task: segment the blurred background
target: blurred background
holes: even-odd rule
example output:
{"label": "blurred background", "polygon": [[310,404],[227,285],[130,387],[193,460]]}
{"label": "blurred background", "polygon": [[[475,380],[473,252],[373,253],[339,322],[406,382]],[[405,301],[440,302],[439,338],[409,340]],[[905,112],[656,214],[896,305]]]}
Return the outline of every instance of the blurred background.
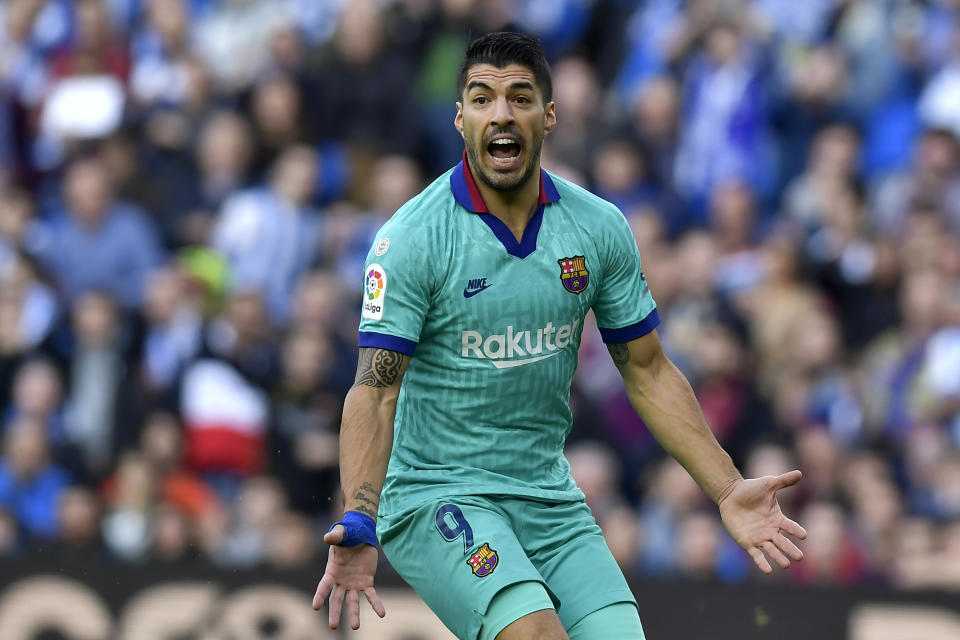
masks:
{"label": "blurred background", "polygon": [[0,16],[0,562],[83,556],[136,567],[209,565],[227,570],[310,567],[317,576],[326,551],[319,538],[338,513],[337,433],[343,399],[354,375],[362,264],[375,231],[399,206],[459,159],[463,143],[453,127],[456,70],[469,39],[502,28],[538,36],[552,65],[559,125],[544,147],[543,166],[617,204],[632,226],[661,316],[665,349],[691,381],[715,433],[746,475],[759,476],[800,467],[805,480],[780,496],[785,511],[808,528],[804,562],[765,579],[725,534],[714,510],[681,468],[664,455],[635,415],[594,325],[586,324],[571,402],[576,416],[567,456],[616,557],[631,580],[950,589],[960,584],[960,0],[4,0]]}

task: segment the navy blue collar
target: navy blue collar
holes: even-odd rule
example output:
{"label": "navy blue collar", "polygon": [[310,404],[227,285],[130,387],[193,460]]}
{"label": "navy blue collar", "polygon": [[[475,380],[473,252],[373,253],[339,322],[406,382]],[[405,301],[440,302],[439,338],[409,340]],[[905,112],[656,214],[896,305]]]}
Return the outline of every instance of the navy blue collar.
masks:
{"label": "navy blue collar", "polygon": [[517,242],[516,238],[505,223],[491,213],[484,202],[470,170],[465,151],[462,160],[454,169],[450,177],[451,189],[457,203],[469,211],[478,214],[500,241],[510,255],[523,259],[535,251],[537,238],[542,221],[545,205],[556,202],[560,199],[560,195],[548,173],[541,168],[539,190],[538,207],[527,224],[520,242]]}

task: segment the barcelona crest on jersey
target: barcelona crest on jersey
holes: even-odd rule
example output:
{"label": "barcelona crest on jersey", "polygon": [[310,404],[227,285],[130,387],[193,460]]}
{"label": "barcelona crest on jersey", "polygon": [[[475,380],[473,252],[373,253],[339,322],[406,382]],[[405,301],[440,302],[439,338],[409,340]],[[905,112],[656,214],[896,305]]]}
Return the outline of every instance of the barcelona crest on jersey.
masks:
{"label": "barcelona crest on jersey", "polygon": [[561,270],[561,280],[566,290],[575,294],[579,294],[587,288],[589,281],[589,273],[585,265],[585,256],[574,256],[562,258],[558,260]]}
{"label": "barcelona crest on jersey", "polygon": [[497,551],[490,548],[489,543],[485,543],[467,560],[467,564],[471,566],[473,574],[481,578],[486,576],[493,572],[498,563],[498,556]]}

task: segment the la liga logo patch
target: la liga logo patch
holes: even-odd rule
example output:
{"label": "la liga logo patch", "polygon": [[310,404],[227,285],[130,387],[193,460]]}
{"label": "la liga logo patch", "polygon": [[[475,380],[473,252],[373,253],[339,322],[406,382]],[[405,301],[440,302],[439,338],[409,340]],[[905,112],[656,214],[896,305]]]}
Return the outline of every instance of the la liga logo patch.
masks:
{"label": "la liga logo patch", "polygon": [[489,543],[484,543],[466,562],[471,567],[473,574],[479,578],[485,577],[493,572],[498,564],[499,559],[497,551],[490,548]]}
{"label": "la liga logo patch", "polygon": [[383,313],[384,301],[387,285],[387,276],[386,272],[381,265],[375,263],[368,266],[365,273],[363,296],[362,317],[367,319],[378,320],[382,318]]}
{"label": "la liga logo patch", "polygon": [[561,281],[564,287],[567,291],[578,295],[587,289],[589,282],[589,272],[585,265],[585,256],[575,256],[558,259],[558,263],[561,269]]}

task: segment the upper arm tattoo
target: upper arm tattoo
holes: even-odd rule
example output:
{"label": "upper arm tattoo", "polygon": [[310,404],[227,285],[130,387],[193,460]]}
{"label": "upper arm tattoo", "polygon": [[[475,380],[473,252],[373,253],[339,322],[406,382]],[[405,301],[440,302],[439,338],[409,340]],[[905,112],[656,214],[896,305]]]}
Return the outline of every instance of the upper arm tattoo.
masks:
{"label": "upper arm tattoo", "polygon": [[390,386],[397,383],[405,370],[408,358],[402,353],[385,349],[366,347],[362,347],[359,351],[358,365],[355,379],[354,386],[368,386],[378,388]]}
{"label": "upper arm tattoo", "polygon": [[628,346],[624,343],[612,343],[606,345],[609,352],[616,366],[620,367],[627,363],[629,359],[629,351]]}

